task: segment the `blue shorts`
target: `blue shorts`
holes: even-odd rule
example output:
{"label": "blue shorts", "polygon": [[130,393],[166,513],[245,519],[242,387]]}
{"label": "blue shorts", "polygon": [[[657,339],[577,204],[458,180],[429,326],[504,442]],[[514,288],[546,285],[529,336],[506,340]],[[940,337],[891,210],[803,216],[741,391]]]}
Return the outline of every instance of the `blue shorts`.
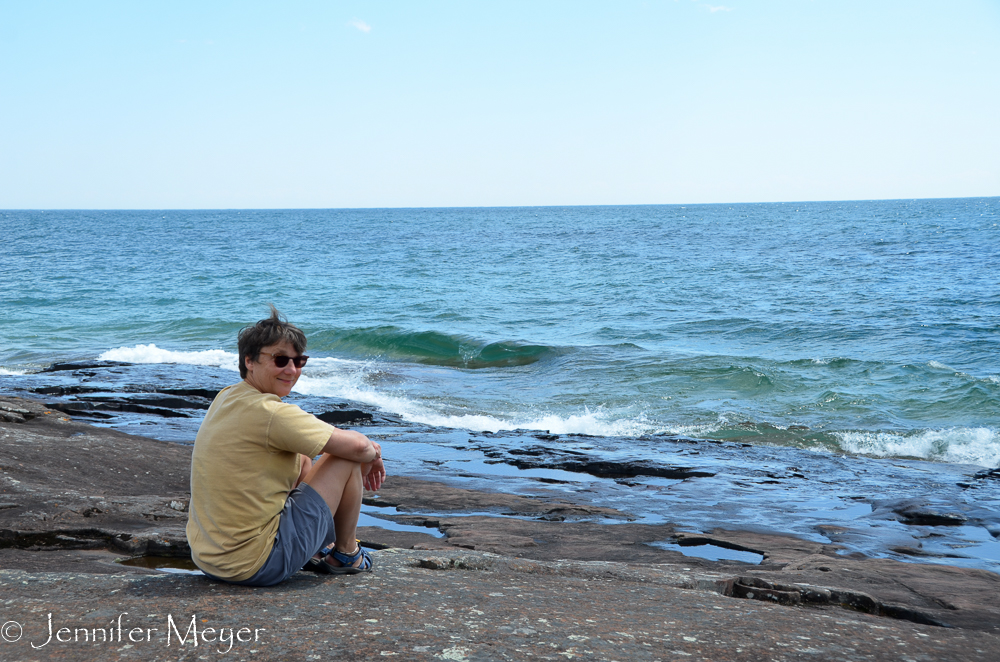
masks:
{"label": "blue shorts", "polygon": [[328,506],[322,497],[308,484],[303,484],[289,493],[280,516],[279,525],[272,549],[264,565],[250,579],[239,581],[226,581],[233,584],[255,586],[270,586],[282,582],[301,569],[312,556],[335,541],[334,519]]}

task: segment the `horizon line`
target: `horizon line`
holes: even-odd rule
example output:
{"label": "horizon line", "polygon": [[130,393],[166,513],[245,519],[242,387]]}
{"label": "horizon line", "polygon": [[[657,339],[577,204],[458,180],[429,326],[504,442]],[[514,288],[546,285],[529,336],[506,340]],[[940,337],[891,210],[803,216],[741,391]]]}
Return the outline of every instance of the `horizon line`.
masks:
{"label": "horizon line", "polygon": [[157,207],[86,208],[82,207],[22,208],[0,208],[1,213],[14,212],[81,211],[95,212],[100,211],[133,211],[138,212],[151,211],[331,211],[382,210],[483,209],[594,208],[629,207],[673,207],[739,205],[812,204],[833,203],[888,202],[909,201],[968,200],[1000,198],[1000,195],[976,196],[915,198],[906,197],[898,198],[874,198],[811,200],[762,201],[752,202],[741,201],[721,202],[592,204],[499,205],[392,206],[326,207]]}

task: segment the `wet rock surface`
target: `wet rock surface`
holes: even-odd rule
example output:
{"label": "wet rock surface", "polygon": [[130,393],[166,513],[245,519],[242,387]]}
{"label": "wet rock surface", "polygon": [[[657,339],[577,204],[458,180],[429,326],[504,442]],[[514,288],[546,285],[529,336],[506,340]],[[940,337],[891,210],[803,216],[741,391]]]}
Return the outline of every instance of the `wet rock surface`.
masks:
{"label": "wet rock surface", "polygon": [[[691,467],[659,464],[641,459],[614,461],[592,457],[582,452],[538,446],[532,446],[505,450],[497,450],[484,443],[472,446],[483,452],[486,457],[500,459],[507,463],[520,469],[531,469],[542,468],[589,474],[593,476],[616,479],[634,478],[640,476],[647,476],[671,479],[680,479],[715,476],[715,473]],[[547,441],[555,441],[559,439],[559,435],[532,435]]]}
{"label": "wet rock surface", "polygon": [[[137,426],[147,426],[156,438],[183,443],[191,443],[203,416],[220,389],[235,382],[234,373],[217,369],[207,374],[204,366],[154,366],[111,361],[57,362],[32,375],[10,378],[15,381],[13,390],[19,395],[45,400],[46,407],[80,419],[123,427],[137,433]],[[340,402],[330,402],[326,399],[307,399],[307,410],[333,425],[397,423],[397,419]],[[208,383],[210,387],[191,386]]]}

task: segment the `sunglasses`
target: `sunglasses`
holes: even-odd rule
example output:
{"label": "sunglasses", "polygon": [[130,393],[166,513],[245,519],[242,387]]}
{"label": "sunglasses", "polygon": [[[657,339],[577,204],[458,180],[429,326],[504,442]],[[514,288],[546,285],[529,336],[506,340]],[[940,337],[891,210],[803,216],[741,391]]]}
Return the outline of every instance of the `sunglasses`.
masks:
{"label": "sunglasses", "polygon": [[265,354],[271,356],[276,367],[281,368],[286,367],[290,360],[292,361],[295,367],[299,369],[303,368],[306,364],[309,357],[304,355],[292,357],[265,352],[260,352],[260,354]]}

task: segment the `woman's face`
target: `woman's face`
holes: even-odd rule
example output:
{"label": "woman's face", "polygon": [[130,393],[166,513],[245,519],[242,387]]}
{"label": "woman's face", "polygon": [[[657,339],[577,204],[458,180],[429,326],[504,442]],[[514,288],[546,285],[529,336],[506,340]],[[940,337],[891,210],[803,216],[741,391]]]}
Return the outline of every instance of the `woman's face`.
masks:
{"label": "woman's face", "polygon": [[301,368],[296,368],[294,361],[289,361],[283,368],[279,368],[275,365],[274,356],[286,356],[294,358],[300,355],[288,341],[282,341],[275,344],[263,347],[257,361],[251,361],[249,357],[244,358],[247,371],[246,381],[262,393],[274,394],[281,398],[288,395],[301,374]]}

